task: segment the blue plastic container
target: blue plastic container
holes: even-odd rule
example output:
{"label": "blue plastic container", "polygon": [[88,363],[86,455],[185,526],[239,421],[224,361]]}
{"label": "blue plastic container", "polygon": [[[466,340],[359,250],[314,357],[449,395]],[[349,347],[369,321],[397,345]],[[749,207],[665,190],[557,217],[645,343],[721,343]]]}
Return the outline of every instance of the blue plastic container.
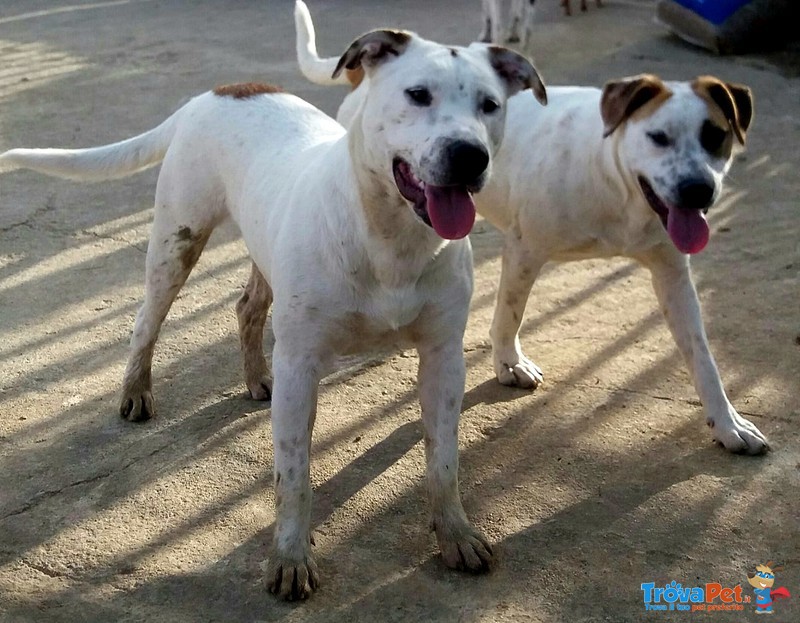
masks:
{"label": "blue plastic container", "polygon": [[692,11],[714,25],[720,25],[730,16],[743,6],[748,4],[753,0],[672,0],[677,4],[681,5]]}

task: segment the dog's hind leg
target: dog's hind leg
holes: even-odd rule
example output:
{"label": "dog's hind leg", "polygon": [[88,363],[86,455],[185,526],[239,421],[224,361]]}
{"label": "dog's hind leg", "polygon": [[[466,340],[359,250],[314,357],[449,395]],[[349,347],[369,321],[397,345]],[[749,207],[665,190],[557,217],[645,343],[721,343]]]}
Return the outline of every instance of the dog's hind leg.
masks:
{"label": "dog's hind leg", "polygon": [[494,369],[499,382],[505,385],[534,389],[543,381],[543,373],[537,365],[525,357],[522,351],[519,338],[519,331],[528,297],[534,282],[545,261],[536,256],[523,246],[518,233],[512,229],[507,234],[502,259],[502,271],[496,306],[491,331]]}
{"label": "dog's hind leg", "polygon": [[164,197],[161,188],[167,166],[166,162],[159,181],[156,197],[155,215],[146,260],[145,297],[137,315],[130,344],[130,354],[123,380],[120,407],[121,416],[130,421],[144,421],[155,415],[151,373],[153,352],[161,326],[173,302],[197,261],[210,235],[215,222],[207,212],[197,208],[197,190],[193,189],[191,201],[172,197]]}
{"label": "dog's hind leg", "polygon": [[673,337],[687,364],[696,389],[706,414],[706,421],[715,440],[729,451],[750,454],[761,454],[769,449],[767,439],[754,424],[740,415],[731,404],[726,394],[704,330],[699,301],[691,277],[688,256],[681,254],[670,245],[637,258],[650,269],[654,289],[663,313]]}
{"label": "dog's hind leg", "polygon": [[254,262],[251,268],[251,275],[243,293],[236,305],[240,339],[244,362],[245,380],[252,398],[258,400],[270,400],[272,383],[263,351],[263,332],[269,308],[272,302],[272,290]]}

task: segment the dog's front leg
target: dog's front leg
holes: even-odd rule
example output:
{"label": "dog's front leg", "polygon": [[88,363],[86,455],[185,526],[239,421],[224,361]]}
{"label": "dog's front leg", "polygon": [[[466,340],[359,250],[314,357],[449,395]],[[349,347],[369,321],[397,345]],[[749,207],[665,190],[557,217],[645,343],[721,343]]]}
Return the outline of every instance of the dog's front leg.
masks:
{"label": "dog's front leg", "polygon": [[534,389],[543,382],[543,374],[540,368],[523,354],[519,338],[519,332],[528,297],[534,282],[545,261],[533,253],[523,244],[521,234],[513,229],[507,232],[502,258],[502,270],[495,311],[490,333],[492,344],[494,369],[499,382],[505,385]]}
{"label": "dog's front leg", "polygon": [[657,249],[640,260],[651,270],[653,285],[661,308],[672,334],[689,368],[694,384],[705,410],[707,424],[711,428],[714,439],[730,451],[751,454],[761,454],[769,449],[767,440],[754,424],[740,415],[731,404],[726,394],[716,365],[710,350],[703,324],[698,297],[691,277],[688,257],[670,249]]}
{"label": "dog's front leg", "polygon": [[427,473],[427,487],[432,515],[432,522],[443,559],[448,567],[482,573],[489,569],[492,561],[492,549],[485,537],[472,526],[467,518],[461,502],[458,483],[458,426],[465,382],[465,368],[461,335],[446,341],[426,341],[418,345],[420,360],[418,379],[424,429]]}
{"label": "dog's front leg", "polygon": [[306,599],[318,585],[318,571],[310,549],[311,490],[310,481],[310,445],[317,405],[318,371],[310,364],[315,358],[304,353],[288,352],[278,340],[273,351],[273,369],[274,381],[271,411],[274,452],[274,470],[276,517],[273,549],[270,555],[266,575],[268,590],[288,600]]}

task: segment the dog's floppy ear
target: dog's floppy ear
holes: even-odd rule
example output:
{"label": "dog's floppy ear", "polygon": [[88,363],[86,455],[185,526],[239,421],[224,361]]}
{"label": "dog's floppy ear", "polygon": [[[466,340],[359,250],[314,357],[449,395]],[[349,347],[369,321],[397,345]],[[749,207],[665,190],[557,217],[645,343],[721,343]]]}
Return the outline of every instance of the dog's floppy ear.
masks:
{"label": "dog's floppy ear", "polygon": [[713,76],[701,76],[692,83],[692,88],[702,97],[714,103],[720,109],[740,144],[745,145],[746,133],[751,123],[753,115],[753,100],[751,91],[747,86],[731,83],[726,83]]}
{"label": "dog's floppy ear", "polygon": [[625,121],[646,104],[659,97],[666,99],[671,93],[664,83],[656,76],[648,74],[644,74],[606,83],[603,89],[600,106],[601,114],[604,124],[604,138],[610,135]]}
{"label": "dog's floppy ear", "polygon": [[404,52],[412,38],[411,33],[399,30],[384,29],[371,31],[359,37],[352,43],[341,57],[332,75],[335,79],[344,69],[353,70],[360,68],[371,68],[392,56],[398,56]]}
{"label": "dog's floppy ear", "polygon": [[547,96],[545,86],[533,64],[524,56],[510,49],[500,46],[488,46],[488,54],[491,65],[507,86],[509,96],[513,95],[522,90],[531,89],[537,100],[543,105],[547,105]]}

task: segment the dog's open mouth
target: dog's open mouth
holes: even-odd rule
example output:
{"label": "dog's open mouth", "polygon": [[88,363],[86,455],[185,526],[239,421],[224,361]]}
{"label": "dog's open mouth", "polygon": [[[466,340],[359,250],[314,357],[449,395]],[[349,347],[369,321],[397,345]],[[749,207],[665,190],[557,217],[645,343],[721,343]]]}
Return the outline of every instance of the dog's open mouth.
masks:
{"label": "dog's open mouth", "polygon": [[669,204],[661,200],[644,177],[639,176],[638,180],[644,195],[652,209],[657,213],[669,236],[678,250],[687,254],[693,254],[702,251],[708,243],[709,237],[709,227],[704,215],[705,211],[683,208]]}
{"label": "dog's open mouth", "polygon": [[434,229],[438,235],[445,239],[455,240],[463,238],[469,234],[474,224],[476,213],[471,193],[475,189],[465,186],[436,186],[424,183],[413,172],[410,165],[402,158],[395,158],[393,164],[393,173],[397,187],[403,197],[413,204],[414,210],[421,220]]}

